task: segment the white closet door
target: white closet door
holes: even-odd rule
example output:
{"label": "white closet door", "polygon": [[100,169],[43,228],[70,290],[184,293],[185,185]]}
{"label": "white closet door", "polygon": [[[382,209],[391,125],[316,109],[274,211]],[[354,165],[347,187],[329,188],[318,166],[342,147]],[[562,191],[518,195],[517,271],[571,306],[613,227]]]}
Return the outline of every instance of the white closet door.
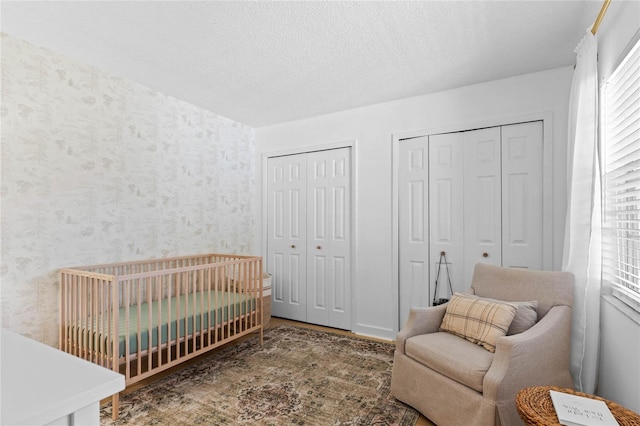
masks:
{"label": "white closet door", "polygon": [[272,312],[275,316],[351,330],[351,191],[350,148],[337,149],[270,158],[267,163],[268,172],[267,193],[267,270],[272,276]]}
{"label": "white closet door", "polygon": [[[550,207],[544,205],[542,181],[543,159],[543,123],[539,121],[470,131],[435,135],[400,142],[398,175],[399,241],[399,299],[400,327],[406,321],[410,306],[428,306],[434,298],[434,287],[441,252],[445,252],[454,291],[462,291],[469,287],[476,264],[480,262],[509,267],[542,269],[543,218]],[[444,265],[440,271],[437,299],[450,296]]]}
{"label": "white closet door", "polygon": [[464,220],[463,224],[464,232],[463,248],[464,252],[464,273],[462,281],[456,283],[458,289],[462,290],[470,286],[474,268],[476,263],[486,263],[498,266],[502,265],[502,199],[501,188],[502,184],[501,173],[501,131],[499,127],[494,127],[461,133],[464,140]]}
{"label": "white closet door", "polygon": [[428,137],[423,137],[401,141],[399,149],[399,280],[401,284],[399,294],[399,313],[401,327],[407,321],[410,307],[429,306],[429,268],[428,259],[429,251],[428,228],[428,191],[429,187],[428,164]]}
{"label": "white closet door", "polygon": [[[464,159],[463,132],[429,136],[429,198],[430,282],[435,283],[440,258],[443,251],[446,255],[446,259],[454,291],[461,291],[465,288],[464,283],[464,234],[463,230],[464,184]],[[440,269],[440,276],[438,280],[438,294],[435,294],[436,299],[450,296],[446,273],[447,269],[444,264]],[[432,284],[429,297],[433,301],[434,295],[434,289]]]}
{"label": "white closet door", "polygon": [[541,121],[506,126],[502,126],[502,157],[503,229],[502,236],[503,258],[503,266],[519,268],[543,269],[542,259],[543,211],[542,167],[543,161],[543,125]]}
{"label": "white closet door", "polygon": [[307,204],[308,208],[307,249],[307,321],[316,324],[326,325],[337,328],[350,329],[351,323],[350,270],[350,149],[344,148],[310,153],[307,158]]}
{"label": "white closet door", "polygon": [[306,322],[307,288],[306,283],[306,233],[307,229],[306,218],[306,154],[272,158],[268,160],[267,206],[268,210],[267,218],[268,222],[267,227],[268,248],[267,259],[268,271],[272,276],[272,309],[273,315]]}

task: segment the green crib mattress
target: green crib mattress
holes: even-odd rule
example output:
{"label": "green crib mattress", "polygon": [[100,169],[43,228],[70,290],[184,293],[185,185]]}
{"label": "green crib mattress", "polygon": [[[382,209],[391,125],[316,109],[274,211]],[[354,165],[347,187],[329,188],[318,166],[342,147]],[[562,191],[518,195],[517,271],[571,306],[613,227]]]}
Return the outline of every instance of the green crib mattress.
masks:
{"label": "green crib mattress", "polygon": [[[151,340],[151,348],[158,348],[158,338],[161,344],[165,344],[226,322],[245,314],[256,310],[257,302],[255,298],[247,294],[221,291],[212,291],[181,295],[150,302],[146,302],[129,307],[129,325],[127,329],[127,308],[119,308],[119,356],[124,357],[127,351],[127,339],[129,343],[128,353],[132,354],[149,349],[149,340]],[[100,340],[106,345],[111,344],[108,336],[100,336],[94,332],[96,346]],[[140,331],[138,340],[138,314],[140,319]],[[96,318],[94,324],[100,323],[102,319]],[[100,329],[96,326],[94,330]]]}

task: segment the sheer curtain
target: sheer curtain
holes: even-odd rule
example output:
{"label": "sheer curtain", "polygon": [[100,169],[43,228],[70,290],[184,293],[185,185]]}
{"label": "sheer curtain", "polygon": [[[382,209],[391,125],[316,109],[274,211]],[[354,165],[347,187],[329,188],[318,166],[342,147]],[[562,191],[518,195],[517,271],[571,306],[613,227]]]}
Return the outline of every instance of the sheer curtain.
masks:
{"label": "sheer curtain", "polygon": [[597,383],[597,375],[599,344],[600,293],[601,283],[601,192],[600,169],[597,138],[598,125],[597,39],[589,30],[576,48],[577,60],[570,95],[568,133],[568,198],[563,259],[562,269],[573,273],[575,277],[575,285],[572,328],[571,357],[571,370],[577,389],[583,392],[594,393]]}

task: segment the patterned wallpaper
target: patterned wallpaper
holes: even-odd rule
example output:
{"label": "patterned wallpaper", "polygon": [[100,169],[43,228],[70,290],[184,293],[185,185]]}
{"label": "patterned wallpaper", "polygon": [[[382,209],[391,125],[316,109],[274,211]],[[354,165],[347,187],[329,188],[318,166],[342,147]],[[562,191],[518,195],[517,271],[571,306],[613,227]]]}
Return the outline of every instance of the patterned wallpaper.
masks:
{"label": "patterned wallpaper", "polygon": [[213,252],[254,254],[254,129],[129,81],[2,33],[1,141],[0,208],[1,246],[1,316],[2,326],[51,345],[57,345],[58,301],[57,269],[63,267]]}

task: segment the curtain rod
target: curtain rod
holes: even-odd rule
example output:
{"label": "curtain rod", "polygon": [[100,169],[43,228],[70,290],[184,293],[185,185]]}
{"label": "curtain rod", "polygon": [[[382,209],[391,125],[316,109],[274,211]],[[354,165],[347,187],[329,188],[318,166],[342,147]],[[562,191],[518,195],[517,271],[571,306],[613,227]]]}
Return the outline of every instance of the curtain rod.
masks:
{"label": "curtain rod", "polygon": [[591,30],[592,34],[595,35],[604,16],[611,1],[612,0],[605,0],[597,17]]}

